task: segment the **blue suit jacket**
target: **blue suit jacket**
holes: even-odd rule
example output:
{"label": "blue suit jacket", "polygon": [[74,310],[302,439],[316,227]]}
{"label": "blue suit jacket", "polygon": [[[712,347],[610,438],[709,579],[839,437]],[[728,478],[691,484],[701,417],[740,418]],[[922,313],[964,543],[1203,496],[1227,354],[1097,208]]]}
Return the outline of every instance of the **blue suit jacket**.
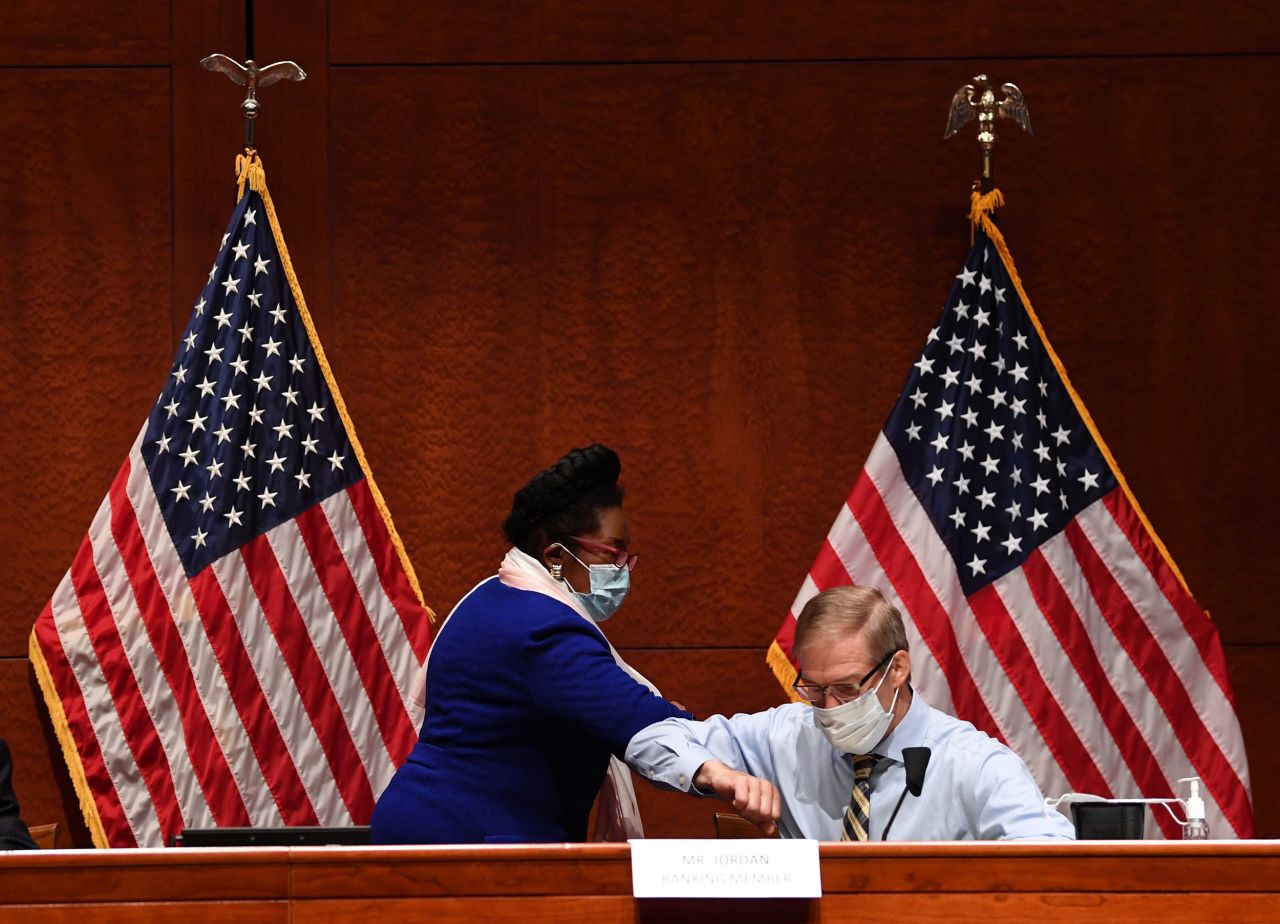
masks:
{"label": "blue suit jacket", "polygon": [[371,821],[374,844],[584,841],[591,806],[605,775],[610,754],[621,756],[635,732],[667,717],[688,716],[635,681],[617,666],[600,631],[564,604],[545,595],[507,587],[494,577],[478,586],[455,609],[440,630],[431,650],[426,693],[426,711],[419,741],[380,797]]}

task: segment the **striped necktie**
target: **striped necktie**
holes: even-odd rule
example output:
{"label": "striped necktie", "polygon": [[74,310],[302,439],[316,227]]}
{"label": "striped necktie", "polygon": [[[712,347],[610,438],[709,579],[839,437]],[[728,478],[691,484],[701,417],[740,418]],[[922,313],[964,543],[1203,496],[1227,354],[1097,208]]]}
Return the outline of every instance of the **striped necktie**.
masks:
{"label": "striped necktie", "polygon": [[855,755],[853,761],[855,777],[851,800],[844,814],[841,841],[868,841],[870,806],[869,800],[871,789],[870,776],[875,766],[882,757],[876,754]]}

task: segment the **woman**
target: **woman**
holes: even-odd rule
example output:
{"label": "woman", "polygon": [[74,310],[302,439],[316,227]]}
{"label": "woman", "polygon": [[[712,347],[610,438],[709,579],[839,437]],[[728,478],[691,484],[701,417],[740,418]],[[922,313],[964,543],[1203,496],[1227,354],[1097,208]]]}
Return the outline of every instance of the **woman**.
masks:
{"label": "woman", "polygon": [[[657,696],[652,687],[623,663],[596,625],[610,617],[625,598],[637,557],[630,552],[617,454],[599,444],[572,451],[517,492],[503,531],[512,545],[496,575],[479,584],[457,605],[436,636],[428,660],[425,715],[419,741],[378,801],[372,820],[373,843],[553,842],[586,840],[589,811],[614,756],[620,757],[634,734],[651,723],[687,713]],[[617,795],[628,806],[629,777],[615,772],[610,777],[626,790]]]}

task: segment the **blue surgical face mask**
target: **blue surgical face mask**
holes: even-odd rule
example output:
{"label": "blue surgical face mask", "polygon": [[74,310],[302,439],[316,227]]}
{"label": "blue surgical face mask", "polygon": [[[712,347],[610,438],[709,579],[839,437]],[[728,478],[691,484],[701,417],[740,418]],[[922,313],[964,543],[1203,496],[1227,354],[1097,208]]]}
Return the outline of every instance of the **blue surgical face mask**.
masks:
{"label": "blue surgical face mask", "polygon": [[613,564],[585,564],[561,544],[557,543],[568,554],[589,571],[590,591],[586,593],[580,592],[573,588],[566,578],[561,578],[582,604],[594,622],[601,623],[611,618],[624,601],[630,589],[630,571],[624,567],[618,567]]}

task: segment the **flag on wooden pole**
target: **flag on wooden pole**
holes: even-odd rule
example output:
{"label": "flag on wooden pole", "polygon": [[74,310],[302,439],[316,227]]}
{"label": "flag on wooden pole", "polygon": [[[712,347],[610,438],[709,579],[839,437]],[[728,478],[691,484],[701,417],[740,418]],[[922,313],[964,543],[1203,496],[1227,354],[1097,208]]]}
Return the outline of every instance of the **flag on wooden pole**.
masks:
{"label": "flag on wooden pole", "polygon": [[[829,587],[855,582],[877,586],[901,608],[912,644],[915,682],[928,700],[1009,744],[1027,762],[1045,794],[1083,792],[1116,797],[1170,797],[1182,777],[1202,777],[1213,836],[1249,838],[1253,833],[1247,762],[1218,633],[1197,602],[1137,503],[1031,308],[1003,238],[989,215],[1003,198],[997,191],[973,198],[974,243],[944,309],[769,652],[769,663],[787,690],[797,674],[791,649],[796,617],[810,597]],[[1162,811],[1155,816],[1165,837],[1179,837],[1177,825]]]}
{"label": "flag on wooden pole", "polygon": [[429,617],[416,578],[373,479],[303,300],[257,155],[239,158],[240,196],[162,390],[92,522],[70,568],[33,627],[29,653],[97,846],[159,846],[186,827],[367,824],[376,796],[411,748],[421,716],[413,695],[430,639]]}

